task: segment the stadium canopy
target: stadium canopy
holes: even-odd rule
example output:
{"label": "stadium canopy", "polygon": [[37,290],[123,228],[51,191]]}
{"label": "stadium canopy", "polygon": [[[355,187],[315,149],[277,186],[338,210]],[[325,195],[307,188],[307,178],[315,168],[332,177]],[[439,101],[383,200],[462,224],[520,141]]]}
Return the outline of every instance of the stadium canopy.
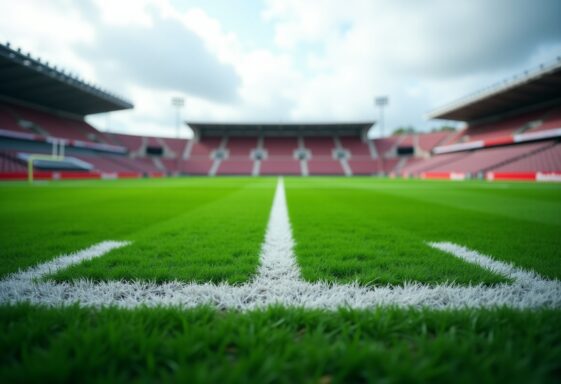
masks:
{"label": "stadium canopy", "polygon": [[33,104],[39,106],[80,116],[99,113],[133,108],[133,104],[124,99],[83,81],[48,64],[23,53],[19,50],[12,49],[9,45],[0,44],[0,98],[13,101]]}
{"label": "stadium canopy", "polygon": [[257,136],[272,137],[323,136],[364,136],[375,123],[373,120],[367,122],[343,123],[235,123],[229,123],[225,124],[213,123],[185,122],[194,132],[197,137],[213,137],[232,136],[253,137]]}
{"label": "stadium canopy", "polygon": [[437,109],[428,114],[428,119],[441,119],[471,122],[498,115],[506,114],[535,106],[555,105],[561,103],[561,58],[558,58],[553,64],[543,65],[532,71],[527,71],[523,74],[487,88]]}

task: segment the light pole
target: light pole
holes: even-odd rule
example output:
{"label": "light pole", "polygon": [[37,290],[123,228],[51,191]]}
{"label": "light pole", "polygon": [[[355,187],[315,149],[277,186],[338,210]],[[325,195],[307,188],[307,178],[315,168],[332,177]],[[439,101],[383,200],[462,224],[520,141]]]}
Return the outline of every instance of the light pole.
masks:
{"label": "light pole", "polygon": [[374,101],[376,106],[380,108],[380,121],[381,137],[385,136],[384,135],[384,107],[388,105],[390,99],[386,96],[377,96],[379,97],[375,97]]}
{"label": "light pole", "polygon": [[179,138],[180,134],[181,116],[180,111],[181,113],[181,109],[185,104],[184,98],[180,97],[173,97],[171,101],[173,106],[176,108],[176,137]]}

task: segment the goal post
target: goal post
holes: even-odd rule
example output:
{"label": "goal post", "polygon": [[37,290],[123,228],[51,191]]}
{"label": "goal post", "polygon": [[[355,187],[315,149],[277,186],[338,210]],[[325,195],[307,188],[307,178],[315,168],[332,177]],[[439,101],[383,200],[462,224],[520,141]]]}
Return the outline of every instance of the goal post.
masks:
{"label": "goal post", "polygon": [[39,154],[33,154],[29,155],[27,159],[28,167],[28,180],[31,184],[34,179],[34,162],[38,160],[42,160],[54,162],[61,162],[65,160],[64,151],[65,141],[56,139],[52,141],[52,151],[51,155]]}

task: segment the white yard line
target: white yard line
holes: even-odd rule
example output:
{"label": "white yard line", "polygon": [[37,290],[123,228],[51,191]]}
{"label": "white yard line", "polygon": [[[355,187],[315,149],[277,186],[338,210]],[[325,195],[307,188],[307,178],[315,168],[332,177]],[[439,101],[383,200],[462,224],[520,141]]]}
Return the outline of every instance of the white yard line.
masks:
{"label": "white yard line", "polygon": [[432,247],[451,254],[471,264],[475,264],[496,274],[512,279],[516,284],[529,285],[537,284],[543,280],[545,280],[534,272],[524,270],[516,267],[511,263],[507,263],[498,261],[462,246],[447,242],[440,242],[436,243],[428,243]]}
{"label": "white yard line", "polygon": [[21,272],[13,274],[0,281],[0,303],[28,302],[48,306],[63,306],[78,303],[82,306],[113,306],[125,308],[167,306],[189,308],[201,305],[210,305],[224,309],[250,310],[276,304],[285,306],[334,310],[342,307],[355,308],[371,308],[388,306],[406,308],[431,308],[436,309],[509,307],[521,309],[542,308],[561,308],[561,282],[557,280],[547,280],[534,273],[493,259],[477,252],[455,244],[443,242],[428,245],[513,280],[512,284],[460,286],[453,284],[427,285],[415,283],[407,283],[401,286],[366,287],[355,284],[309,283],[302,280],[293,250],[294,244],[289,220],[283,181],[279,179],[260,257],[260,264],[257,276],[248,283],[242,285],[185,283],[177,281],[160,284],[145,281],[129,282],[118,281],[98,282],[82,279],[69,282],[37,281],[37,279],[83,261],[102,256],[113,249],[124,246],[127,242],[103,242],[72,255],[64,256]]}
{"label": "white yard line", "polygon": [[31,283],[35,280],[67,268],[73,265],[78,264],[84,261],[99,257],[109,252],[114,249],[128,245],[131,242],[105,241],[80,251],[72,254],[60,256],[55,259],[16,273],[8,277],[9,280]]}
{"label": "white yard line", "polygon": [[271,283],[280,284],[286,284],[292,282],[300,282],[302,281],[293,250],[294,245],[286,201],[284,183],[282,178],[280,178],[277,185],[266,233],[260,257],[260,265],[257,276],[253,281],[253,284],[267,284]]}

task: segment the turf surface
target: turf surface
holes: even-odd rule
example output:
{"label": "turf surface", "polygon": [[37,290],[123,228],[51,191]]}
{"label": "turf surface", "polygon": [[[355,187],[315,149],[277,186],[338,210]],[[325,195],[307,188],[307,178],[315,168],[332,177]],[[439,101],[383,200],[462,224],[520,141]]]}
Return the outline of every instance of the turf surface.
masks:
{"label": "turf surface", "polygon": [[[561,370],[561,311],[470,310],[441,312],[384,308],[371,311],[347,310],[328,312],[275,308],[255,312],[241,313],[200,308],[195,310],[155,309],[118,310],[112,309],[46,308],[19,305],[0,307],[0,376],[3,382],[62,381],[156,381],[179,380],[198,382],[356,382],[375,381],[474,382],[556,382]],[[411,279],[432,284],[445,281],[493,284],[503,280],[499,277],[426,246],[426,241],[451,241],[552,278],[561,278],[561,185],[553,184],[407,181],[366,178],[286,178],[285,182],[299,265],[306,279],[340,282],[356,279],[365,284],[400,284]],[[184,179],[70,182],[29,185],[20,183],[0,184],[0,276],[106,240],[131,240],[134,244],[56,274],[59,281],[83,276],[94,280],[132,279],[242,282],[254,275],[277,179],[273,178],[192,178]]]}
{"label": "turf surface", "polygon": [[182,311],[170,309],[124,311],[120,310],[82,310],[75,308],[55,310],[19,306],[10,308],[0,308],[0,375],[4,382],[39,382],[132,381],[155,382],[167,381],[233,383],[307,382],[311,383],[352,382],[506,382],[510,383],[557,382],[561,366],[561,315],[559,311],[519,312],[506,310],[437,312],[392,310],[327,312],[279,309],[273,309],[243,314],[205,309]]}
{"label": "turf surface", "polygon": [[74,185],[66,183],[32,187],[9,187],[0,189],[3,203],[0,215],[1,257],[0,271],[6,273],[67,252],[72,252],[103,240],[131,240],[133,244],[105,256],[62,271],[54,277],[58,280],[86,277],[95,280],[128,279],[207,281],[242,282],[254,274],[274,192],[275,179],[219,179],[204,183],[197,179],[151,181],[123,181]]}
{"label": "turf surface", "polygon": [[498,259],[511,262],[552,278],[561,278],[561,189],[559,185],[473,182],[459,183],[410,180],[373,180],[369,178],[353,178],[346,180],[332,178],[294,179],[286,182],[289,209],[297,244],[296,253],[305,278],[312,280],[348,281],[356,279],[364,283],[387,284],[398,284],[404,281],[419,281],[430,283],[453,281],[461,284],[482,282],[489,284],[503,280],[483,270],[455,259],[451,256],[428,247],[425,243],[435,241],[449,241],[463,245]]}

